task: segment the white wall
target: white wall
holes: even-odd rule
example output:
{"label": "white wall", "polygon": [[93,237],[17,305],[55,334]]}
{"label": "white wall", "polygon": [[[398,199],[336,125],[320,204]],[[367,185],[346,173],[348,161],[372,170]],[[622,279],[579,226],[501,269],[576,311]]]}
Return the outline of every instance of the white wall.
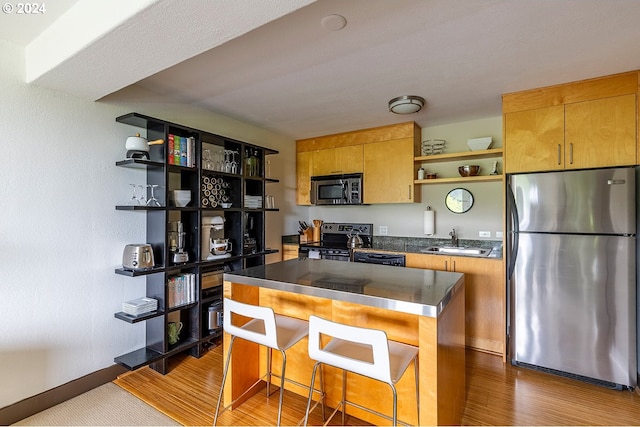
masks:
{"label": "white wall", "polygon": [[[502,240],[496,237],[496,232],[502,231],[503,218],[502,181],[481,183],[437,184],[421,185],[422,203],[376,205],[356,207],[309,207],[306,217],[285,219],[285,233],[296,234],[298,219],[307,220],[320,219],[326,222],[361,222],[374,224],[374,234],[379,235],[379,226],[384,225],[388,227],[388,236],[424,237],[423,212],[429,206],[435,211],[436,223],[435,237],[448,238],[448,232],[455,228],[460,238],[486,240],[479,237],[479,231],[491,231],[491,240]],[[492,148],[502,147],[502,117],[491,118],[423,128],[422,139],[446,139],[446,153],[468,152],[467,139],[488,136],[493,138]],[[447,209],[444,203],[447,192],[458,187],[467,188],[473,195],[475,200],[472,209],[464,214],[454,214]],[[438,172],[440,177],[451,177],[458,176],[457,167],[464,164],[481,164],[481,174],[487,174],[491,169],[494,158],[475,161],[464,161],[448,162],[435,165],[427,164],[424,168],[429,172]],[[500,158],[498,171],[502,173],[502,162]]]}
{"label": "white wall", "polygon": [[[295,156],[292,140],[225,117],[181,105],[159,104],[146,94],[127,91],[100,102],[93,102],[24,84],[23,50],[0,40],[0,54],[3,64],[0,68],[0,130],[3,159],[0,169],[0,296],[0,382],[0,408],[9,405],[113,364],[114,357],[144,346],[144,323],[130,325],[114,318],[123,301],[144,295],[145,279],[119,276],[113,271],[120,264],[124,244],[145,241],[145,214],[115,211],[115,205],[124,204],[130,194],[129,183],[143,182],[141,171],[115,167],[115,162],[125,157],[124,141],[137,129],[115,122],[115,117],[133,111],[280,150],[284,153],[273,157],[274,175]],[[269,214],[269,246],[279,247],[285,211]],[[273,183],[276,198],[293,197],[290,176],[283,185]]]}

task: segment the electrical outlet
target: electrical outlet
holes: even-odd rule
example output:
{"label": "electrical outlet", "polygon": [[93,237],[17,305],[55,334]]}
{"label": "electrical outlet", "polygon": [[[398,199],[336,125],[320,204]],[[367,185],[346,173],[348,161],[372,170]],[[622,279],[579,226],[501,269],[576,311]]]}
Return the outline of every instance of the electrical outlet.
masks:
{"label": "electrical outlet", "polygon": [[387,235],[388,233],[388,227],[386,226],[379,226],[379,235]]}
{"label": "electrical outlet", "polygon": [[503,232],[501,231],[497,231],[496,234],[496,238],[503,238]]}
{"label": "electrical outlet", "polygon": [[489,231],[479,231],[479,237],[486,237],[490,238],[491,236],[491,232]]}

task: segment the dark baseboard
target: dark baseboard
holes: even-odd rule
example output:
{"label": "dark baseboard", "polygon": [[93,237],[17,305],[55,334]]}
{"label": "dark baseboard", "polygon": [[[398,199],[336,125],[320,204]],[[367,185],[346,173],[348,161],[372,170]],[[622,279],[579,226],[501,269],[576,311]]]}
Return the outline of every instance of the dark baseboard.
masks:
{"label": "dark baseboard", "polygon": [[119,365],[113,365],[113,366],[97,371],[47,391],[0,409],[0,425],[9,425],[77,396],[104,384],[112,381],[120,375],[129,370]]}

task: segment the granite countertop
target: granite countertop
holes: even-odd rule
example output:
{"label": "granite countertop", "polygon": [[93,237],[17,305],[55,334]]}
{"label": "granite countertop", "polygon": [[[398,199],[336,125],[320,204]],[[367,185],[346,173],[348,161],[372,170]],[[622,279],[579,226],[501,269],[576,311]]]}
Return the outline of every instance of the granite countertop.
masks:
{"label": "granite countertop", "polygon": [[[430,247],[437,246],[446,246],[451,244],[451,239],[427,238],[405,237],[381,236],[374,236],[372,240],[372,247],[367,249],[383,251],[410,253],[419,253],[424,254],[423,250]],[[492,249],[488,255],[455,255],[458,256],[466,256],[497,259],[502,259],[502,241],[480,240],[459,240],[458,245],[462,247],[470,247],[486,249]],[[444,254],[430,253],[436,255],[446,255]]]}
{"label": "granite countertop", "polygon": [[408,268],[305,258],[253,267],[224,274],[224,280],[254,286],[331,299],[430,317],[437,317],[444,309],[455,293],[461,290],[463,282],[463,274],[423,269]]}

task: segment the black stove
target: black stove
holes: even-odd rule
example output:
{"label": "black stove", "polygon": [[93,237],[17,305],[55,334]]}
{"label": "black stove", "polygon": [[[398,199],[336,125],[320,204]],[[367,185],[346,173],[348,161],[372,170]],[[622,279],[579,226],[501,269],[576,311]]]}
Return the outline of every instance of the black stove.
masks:
{"label": "black stove", "polygon": [[323,223],[321,227],[321,242],[304,243],[300,244],[299,253],[301,257],[317,258],[324,259],[331,259],[343,261],[350,261],[352,256],[352,251],[348,246],[349,235],[357,233],[363,241],[362,248],[370,248],[373,235],[373,224],[351,223]]}

